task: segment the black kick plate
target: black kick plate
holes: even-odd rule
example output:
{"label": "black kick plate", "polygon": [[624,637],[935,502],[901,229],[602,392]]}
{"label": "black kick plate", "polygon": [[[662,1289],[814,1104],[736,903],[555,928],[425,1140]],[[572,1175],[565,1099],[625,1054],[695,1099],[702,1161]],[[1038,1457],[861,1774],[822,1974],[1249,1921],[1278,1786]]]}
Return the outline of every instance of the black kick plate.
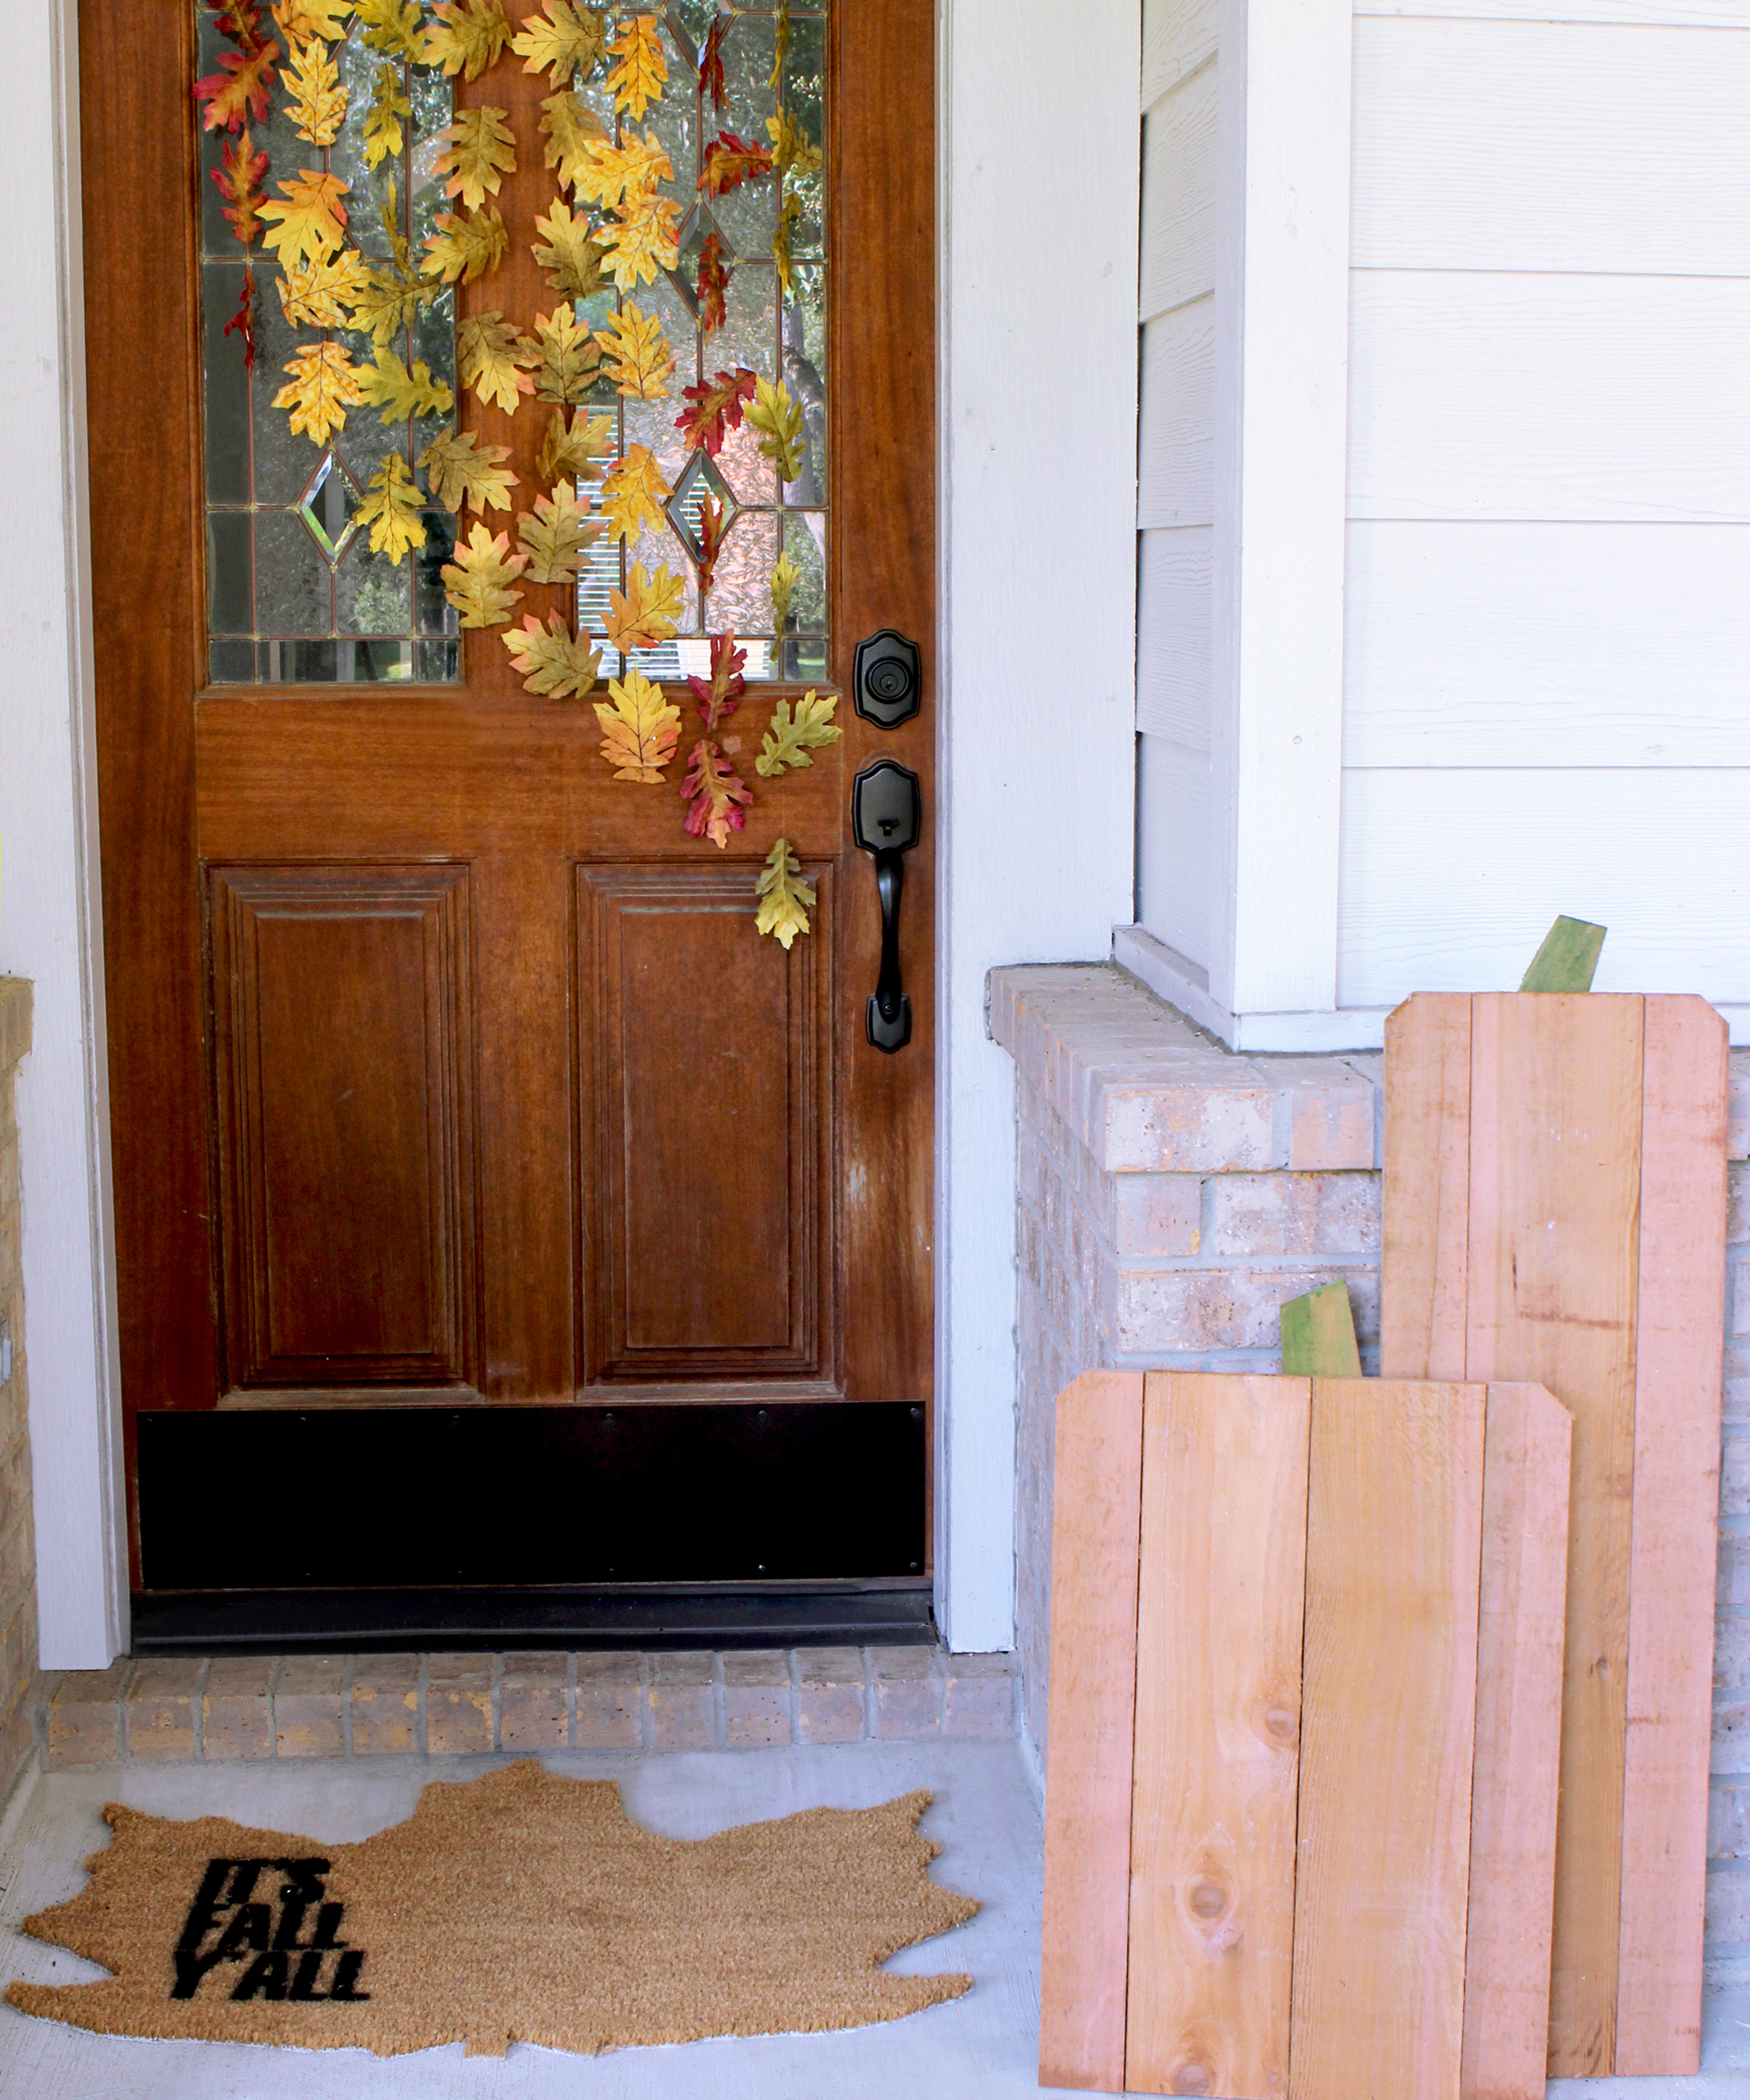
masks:
{"label": "black kick plate", "polygon": [[696,1584],[744,1590],[918,1581],[925,1575],[926,1422],[922,1406],[904,1402],[591,1405],[549,1407],[374,1407],[142,1411],[137,1418],[142,1571],[146,1592],[599,1588],[662,1590]]}

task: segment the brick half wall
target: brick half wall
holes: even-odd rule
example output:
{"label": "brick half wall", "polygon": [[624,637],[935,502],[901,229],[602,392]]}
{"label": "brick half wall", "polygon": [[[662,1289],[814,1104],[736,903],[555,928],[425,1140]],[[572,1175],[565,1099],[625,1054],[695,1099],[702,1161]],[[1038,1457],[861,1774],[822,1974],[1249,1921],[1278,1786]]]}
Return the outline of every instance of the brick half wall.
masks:
{"label": "brick half wall", "polygon": [[0,976],[0,1804],[8,1798],[33,1751],[32,1723],[37,1672],[38,1637],[21,1249],[22,1240],[20,1144],[15,1113],[16,1074],[31,1045],[32,991],[24,980]]}

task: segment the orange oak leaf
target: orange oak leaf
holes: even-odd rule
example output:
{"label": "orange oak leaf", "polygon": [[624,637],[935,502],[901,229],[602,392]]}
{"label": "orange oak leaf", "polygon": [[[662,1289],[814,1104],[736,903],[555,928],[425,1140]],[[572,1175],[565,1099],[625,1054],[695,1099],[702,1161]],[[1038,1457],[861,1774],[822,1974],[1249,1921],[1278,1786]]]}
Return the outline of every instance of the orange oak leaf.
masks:
{"label": "orange oak leaf", "polygon": [[770,172],[773,163],[772,148],[743,139],[726,130],[706,147],[696,186],[700,193],[713,199],[730,193],[747,181]]}
{"label": "orange oak leaf", "polygon": [[215,25],[222,34],[236,43],[248,52],[260,48],[260,10],[255,0],[224,0],[215,11]]}
{"label": "orange oak leaf", "polygon": [[746,681],[741,675],[746,661],[746,652],[737,647],[733,631],[710,637],[710,679],[690,674],[688,682],[696,698],[701,718],[707,733],[714,733],[746,692]]}
{"label": "orange oak leaf", "polygon": [[614,771],[614,778],[654,785],[666,778],[662,768],[675,757],[678,739],[680,716],[679,708],[665,703],[662,689],[630,667],[623,682],[610,680],[608,687],[612,704],[594,703],[594,710],[602,727],[601,757]]}
{"label": "orange oak leaf", "polygon": [[678,261],[678,205],[673,198],[653,192],[630,194],[614,208],[614,219],[602,221],[593,237],[604,252],[604,268],[623,294],[642,282],[654,283],[660,271],[674,268]]}
{"label": "orange oak leaf", "polygon": [[284,200],[268,200],[258,208],[262,219],[276,223],[263,235],[266,247],[275,251],[282,265],[288,268],[313,257],[325,258],[342,246],[342,232],[348,216],[340,197],[349,192],[349,184],[332,174],[305,168],[291,181],[282,179],[277,185]]}
{"label": "orange oak leaf", "polygon": [[221,152],[220,166],[211,171],[211,178],[227,201],[222,208],[237,240],[246,247],[254,242],[261,230],[260,208],[263,200],[259,183],[270,166],[267,153],[256,150],[248,126],[243,126],[236,137],[228,140]]}
{"label": "orange oak leaf", "polygon": [[726,325],[726,297],[731,275],[723,260],[724,251],[720,236],[714,229],[706,238],[700,249],[696,286],[701,331],[706,337]]}
{"label": "orange oak leaf", "polygon": [[362,398],[359,375],[342,345],[326,343],[300,346],[283,368],[291,378],[273,397],[274,407],[289,409],[291,433],[305,432],[318,446],[326,446],[332,430],[345,426],[346,407],[359,405]]}
{"label": "orange oak leaf", "polygon": [[667,523],[662,508],[672,493],[654,455],[648,447],[634,444],[607,472],[604,481],[601,508],[616,536],[630,542],[646,522],[660,532]]}
{"label": "orange oak leaf", "polygon": [[731,832],[745,828],[745,808],[752,801],[752,794],[710,738],[701,738],[693,749],[682,793],[688,808],[684,828],[690,836],[709,837],[720,850],[726,847]]}
{"label": "orange oak leaf", "polygon": [[741,426],[745,403],[754,397],[758,384],[757,374],[743,367],[732,373],[720,370],[710,382],[683,388],[683,398],[690,404],[676,421],[676,427],[684,434],[688,451],[704,450],[713,458],[719,453],[727,430]]}
{"label": "orange oak leaf", "polygon": [[222,52],[218,59],[220,71],[196,82],[193,92],[196,101],[204,105],[203,128],[208,131],[224,128],[235,134],[242,127],[247,116],[258,124],[265,120],[279,52],[278,43],[271,38],[251,52]]}
{"label": "orange oak leaf", "polygon": [[649,104],[662,99],[668,68],[660,38],[658,16],[642,13],[625,22],[606,48],[620,61],[609,72],[607,84],[620,109],[640,120]]}
{"label": "orange oak leaf", "polygon": [[706,490],[702,494],[696,514],[696,527],[701,545],[697,564],[698,584],[701,593],[709,591],[714,578],[714,571],[728,523],[728,514],[725,506]]}
{"label": "orange oak leaf", "polygon": [[522,552],[511,552],[508,531],[491,534],[484,523],[473,524],[466,548],[457,542],[454,563],[444,564],[441,571],[448,603],[458,610],[462,628],[477,628],[506,624],[522,593],[514,586],[528,560]]}
{"label": "orange oak leaf", "polygon": [[624,654],[672,637],[684,599],[684,577],[671,574],[666,564],[659,564],[653,578],[641,564],[634,565],[627,577],[625,592],[611,589],[605,626],[608,639]]}

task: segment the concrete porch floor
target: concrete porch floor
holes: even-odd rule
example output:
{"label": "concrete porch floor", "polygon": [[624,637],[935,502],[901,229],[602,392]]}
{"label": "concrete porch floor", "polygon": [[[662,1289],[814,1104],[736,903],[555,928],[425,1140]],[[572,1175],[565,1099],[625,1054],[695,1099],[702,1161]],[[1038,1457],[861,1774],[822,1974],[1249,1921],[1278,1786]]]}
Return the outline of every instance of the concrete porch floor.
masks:
{"label": "concrete porch floor", "polygon": [[[866,1806],[922,1785],[937,1796],[922,1827],[943,1847],[933,1871],[942,1884],[978,1896],[985,1908],[966,1927],[894,1957],[895,1970],[968,1970],[976,1984],[967,1998],[894,2023],[825,2035],[721,2040],[584,2058],[522,2046],[500,2060],[464,2057],[460,2045],[384,2061],[356,2050],[312,2052],[95,2036],[0,2007],[0,2096],[32,2100],[1015,2100],[1035,2093],[1042,1824],[1018,1744],[938,1741],[665,1754],[556,1753],[542,1760],[557,1772],[620,1780],[630,1814],[661,1832],[684,1838],[815,1805]],[[75,1981],[101,1972],[19,1933],[18,1920],[81,1886],[83,1857],[106,1841],[100,1809],[111,1797],[172,1817],[214,1812],[332,1842],[360,1838],[408,1815],[426,1780],[463,1778],[505,1759],[420,1757],[382,1763],[116,1768],[37,1774],[0,1830],[0,1952],[7,1978]],[[1750,2087],[1750,1984],[1711,1991],[1704,2023],[1703,2076],[1694,2079],[1565,2082],[1548,2089],[1558,2100],[1743,2100]]]}

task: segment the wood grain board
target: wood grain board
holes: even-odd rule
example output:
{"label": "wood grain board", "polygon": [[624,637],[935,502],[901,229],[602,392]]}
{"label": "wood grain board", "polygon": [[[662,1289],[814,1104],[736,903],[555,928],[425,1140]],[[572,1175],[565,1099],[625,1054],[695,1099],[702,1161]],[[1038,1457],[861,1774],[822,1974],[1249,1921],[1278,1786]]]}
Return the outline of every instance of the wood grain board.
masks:
{"label": "wood grain board", "polygon": [[[1452,1361],[1454,1279],[1462,1277],[1464,1374],[1469,1380],[1540,1382],[1574,1418],[1549,2068],[1550,2076],[1684,2074],[1698,2062],[1719,1399],[1718,1306],[1723,1292],[1726,1076],[1724,1025],[1700,999],[1537,994],[1412,998],[1388,1024],[1382,1374],[1399,1378]],[[1463,1207],[1453,1200],[1460,1153],[1468,1164]]]}

